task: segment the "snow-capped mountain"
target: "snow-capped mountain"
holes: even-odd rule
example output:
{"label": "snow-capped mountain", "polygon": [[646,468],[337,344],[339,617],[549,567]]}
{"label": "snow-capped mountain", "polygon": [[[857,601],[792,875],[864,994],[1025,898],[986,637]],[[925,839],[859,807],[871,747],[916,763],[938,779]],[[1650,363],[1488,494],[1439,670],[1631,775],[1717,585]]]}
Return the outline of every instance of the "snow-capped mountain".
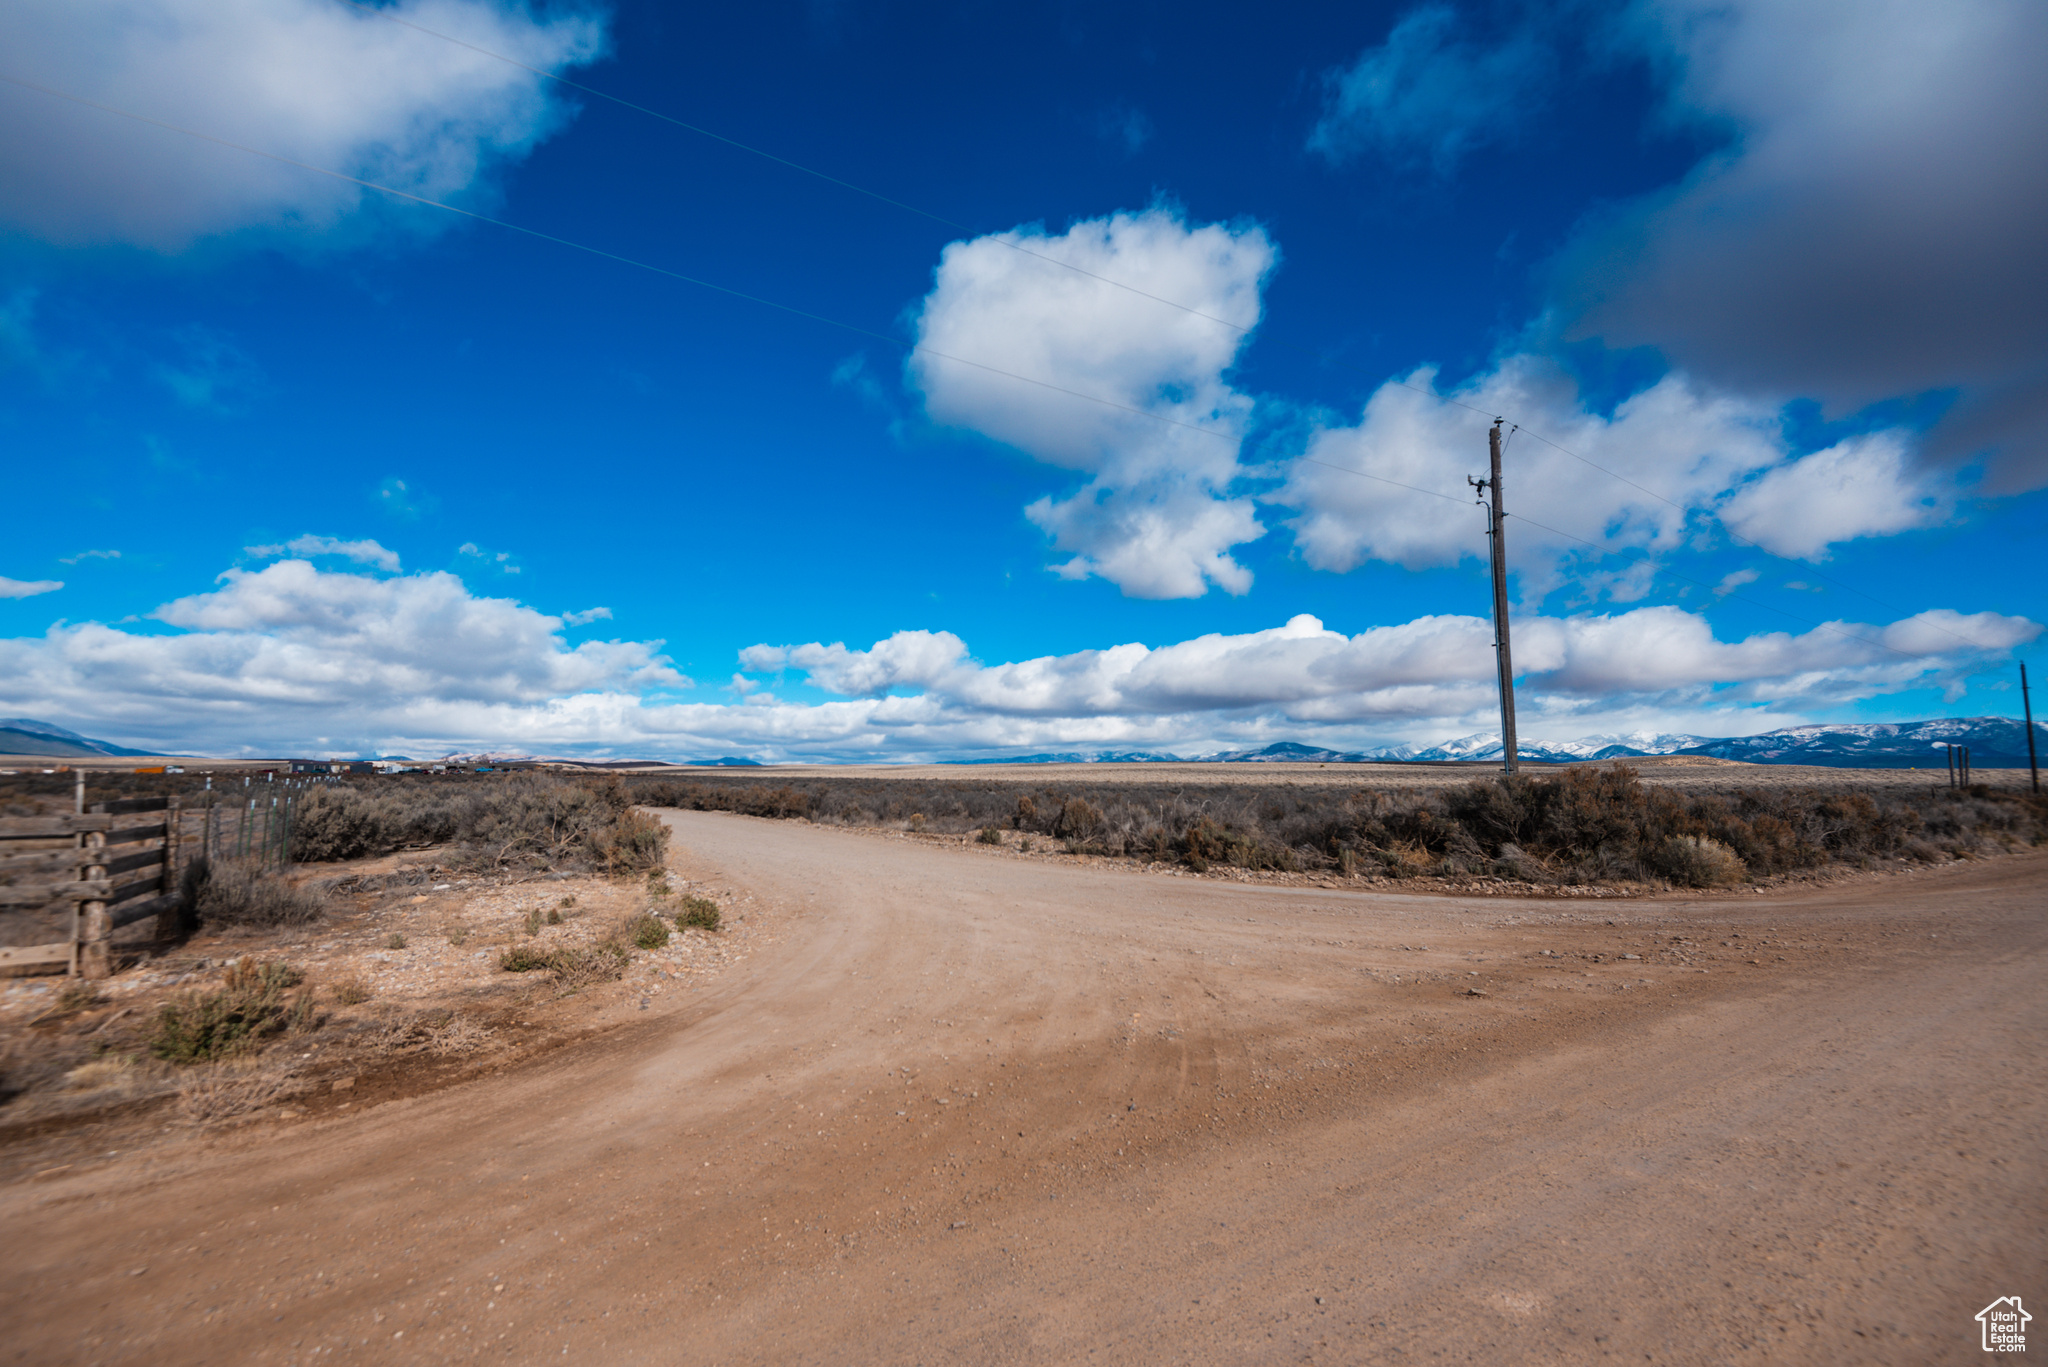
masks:
{"label": "snow-capped mountain", "polygon": [[[1683,752],[1758,763],[1815,764],[1847,767],[1946,767],[1945,744],[1969,746],[1972,768],[2024,767],[2029,761],[2026,731],[2022,722],[2009,718],[1979,717],[1963,719],[1938,719],[1907,723],[1840,724],[1793,727],[1746,737],[1702,741]],[[2048,721],[2035,723],[2036,751],[2048,756]]]}
{"label": "snow-capped mountain", "polygon": [[[1533,761],[1567,762],[1673,754],[1711,742],[1711,738],[1685,734],[1637,732],[1623,735],[1599,734],[1568,741],[1553,741],[1536,738],[1518,738],[1518,755]],[[1460,760],[1481,761],[1500,760],[1504,750],[1499,733],[1478,733],[1426,747],[1401,746],[1368,753],[1374,758],[1426,761]]]}
{"label": "snow-capped mountain", "polygon": [[[1746,737],[1715,738],[1683,733],[1634,732],[1593,734],[1572,740],[1518,739],[1518,757],[1533,763],[1566,763],[1672,755],[1703,755],[1755,763],[1861,767],[1944,767],[1943,744],[1968,745],[1974,768],[2019,767],[2028,763],[2023,724],[2008,718],[1984,717],[1897,723],[1816,725],[1782,729]],[[1504,751],[1499,733],[1481,732],[1425,746],[1403,744],[1350,753],[1286,740],[1255,749],[1241,749],[1188,757],[1195,761],[1232,763],[1499,762]],[[1045,753],[963,763],[1045,763],[1173,761],[1182,757],[1154,752]],[[2048,757],[2048,722],[2036,723],[2037,748]]]}

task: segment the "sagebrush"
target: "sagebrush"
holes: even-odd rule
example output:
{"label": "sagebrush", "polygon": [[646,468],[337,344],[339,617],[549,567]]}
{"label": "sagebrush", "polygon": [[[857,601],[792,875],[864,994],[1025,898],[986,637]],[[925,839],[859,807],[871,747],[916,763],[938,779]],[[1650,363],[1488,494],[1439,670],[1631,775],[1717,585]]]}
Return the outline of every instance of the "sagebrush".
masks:
{"label": "sagebrush", "polygon": [[669,834],[666,826],[633,808],[634,798],[616,777],[595,781],[541,773],[523,773],[499,777],[411,775],[320,785],[302,795],[295,813],[291,844],[292,857],[309,863],[352,859],[410,846],[453,845],[442,861],[456,868],[584,868],[622,876],[662,868]]}
{"label": "sagebrush", "polygon": [[199,923],[210,926],[286,926],[307,924],[323,917],[328,899],[318,888],[295,886],[278,871],[248,860],[199,859],[188,866],[183,877],[183,894]]}
{"label": "sagebrush", "polygon": [[189,991],[160,1006],[149,1040],[151,1052],[176,1064],[207,1062],[243,1052],[267,1036],[312,1024],[313,1004],[310,994],[286,995],[303,981],[303,975],[290,964],[243,959],[231,965],[219,989]]}
{"label": "sagebrush", "polygon": [[818,778],[795,782],[721,775],[718,779],[645,778],[628,785],[638,803],[854,826],[888,825],[1002,841],[1005,827],[1020,833],[1020,850],[1046,836],[1071,853],[1114,855],[1190,866],[1410,877],[1491,876],[1540,883],[1634,881],[1703,887],[1883,858],[1950,860],[2009,844],[2038,844],[2048,832],[2048,801],[2029,795],[1986,791],[1856,792],[1851,774],[1837,787],[1769,790],[1681,791],[1643,783],[1637,770],[1618,763],[1398,790],[1216,784],[1031,786],[977,779]]}

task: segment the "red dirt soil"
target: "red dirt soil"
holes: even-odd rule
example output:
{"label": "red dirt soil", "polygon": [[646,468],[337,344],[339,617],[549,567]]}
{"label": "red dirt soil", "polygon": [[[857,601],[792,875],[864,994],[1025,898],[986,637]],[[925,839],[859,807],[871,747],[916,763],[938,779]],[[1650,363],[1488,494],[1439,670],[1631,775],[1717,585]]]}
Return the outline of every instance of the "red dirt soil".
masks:
{"label": "red dirt soil", "polygon": [[747,889],[778,933],[715,985],[506,1072],[340,1116],[75,1157],[67,1170],[0,1189],[7,1355],[16,1362],[1179,1363],[1318,1361],[1961,1363],[1980,1358],[1974,1314],[1997,1296],[2039,1294],[2048,1251],[2043,1175],[2048,860],[2034,855],[1792,895],[1608,902],[1476,899],[1266,887],[1027,861],[715,813],[670,813],[678,872]]}

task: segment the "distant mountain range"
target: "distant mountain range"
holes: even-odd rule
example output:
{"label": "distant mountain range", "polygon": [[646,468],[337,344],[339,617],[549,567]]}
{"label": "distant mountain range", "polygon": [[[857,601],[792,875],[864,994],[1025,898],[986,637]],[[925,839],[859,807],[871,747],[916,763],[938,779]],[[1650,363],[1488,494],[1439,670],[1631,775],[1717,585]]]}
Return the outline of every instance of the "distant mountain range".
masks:
{"label": "distant mountain range", "polygon": [[52,724],[28,718],[0,718],[0,754],[44,756],[58,758],[125,757],[160,756],[162,751],[133,749],[91,738]]}
{"label": "distant mountain range", "polygon": [[[1599,734],[1561,742],[1530,738],[1519,740],[1518,755],[1531,763],[1563,763],[1671,755],[1699,755],[1752,763],[1884,768],[1945,768],[1943,744],[1968,745],[1976,769],[2025,767],[2028,761],[2025,727],[2020,721],[1999,716],[1895,723],[1827,724],[1787,728],[1744,737],[1718,738],[1672,733]],[[1191,756],[1145,751],[1049,752],[958,760],[962,765],[1181,762],[1194,761],[1235,763],[1500,762],[1503,750],[1499,733],[1477,733],[1427,746],[1402,745],[1355,752],[1330,750],[1289,741],[1258,748]],[[0,754],[67,758],[164,756],[165,751],[131,749],[29,718],[0,719]],[[757,760],[729,756],[681,762],[698,767],[762,767]],[[480,763],[532,760],[531,755],[454,755],[441,762]],[[2036,744],[2048,758],[2048,722],[2035,723]],[[622,760],[601,763],[608,767],[651,765],[662,761]]]}
{"label": "distant mountain range", "polygon": [[966,765],[993,764],[1014,764],[1180,762],[1182,757],[1165,753],[1104,751],[1100,752],[1043,752],[1024,755],[972,758],[950,762]]}
{"label": "distant mountain range", "polygon": [[[2024,724],[2000,716],[1896,723],[1810,725],[1733,738],[1715,738],[1679,733],[1600,734],[1563,742],[1529,738],[1518,740],[1518,757],[1533,763],[1563,763],[1675,755],[1700,755],[1753,763],[1875,768],[1946,767],[1943,744],[1968,745],[1973,769],[2024,767],[2028,762]],[[1139,752],[1055,753],[962,761],[966,763],[1036,763],[1201,761],[1234,763],[1499,762],[1504,754],[1500,733],[1478,733],[1428,746],[1400,745],[1350,753],[1284,741],[1261,748],[1192,756]],[[2035,723],[2036,745],[2048,758],[2048,722]]]}

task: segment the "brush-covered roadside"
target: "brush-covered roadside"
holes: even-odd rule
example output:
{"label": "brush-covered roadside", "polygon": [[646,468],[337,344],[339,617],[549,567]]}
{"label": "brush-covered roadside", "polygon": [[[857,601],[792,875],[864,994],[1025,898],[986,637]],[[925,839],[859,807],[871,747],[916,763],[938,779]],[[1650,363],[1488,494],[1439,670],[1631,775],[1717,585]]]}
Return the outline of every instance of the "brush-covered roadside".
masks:
{"label": "brush-covered roadside", "polygon": [[637,778],[625,786],[639,804],[975,837],[979,844],[1176,864],[1200,873],[1214,867],[1293,873],[1447,880],[1495,878],[1552,888],[1606,884],[1706,888],[1819,871],[1871,868],[1887,861],[1950,862],[2040,845],[2048,835],[2048,800],[2008,789],[1926,790],[1748,786],[1735,779],[1724,790],[1676,789],[1645,783],[1635,768],[1620,765],[1577,767],[1549,776],[1495,776],[1401,789],[1270,785],[997,782],[971,773],[957,780],[813,777],[793,782],[766,777]]}
{"label": "brush-covered roadside", "polygon": [[[0,983],[0,1144],[156,1115],[200,1127],[252,1118],[299,1119],[430,1088],[587,1033],[641,1002],[688,988],[743,956],[753,928],[720,888],[669,882],[667,828],[634,807],[618,784],[526,775],[452,783],[382,782],[297,789],[292,851],[303,861],[283,867],[236,859],[194,860],[183,869],[184,933],[171,943],[149,939],[150,921],[116,937],[117,974],[101,983],[19,975]],[[33,928],[0,919],[0,930],[18,939]],[[35,803],[0,794],[16,812]]]}

